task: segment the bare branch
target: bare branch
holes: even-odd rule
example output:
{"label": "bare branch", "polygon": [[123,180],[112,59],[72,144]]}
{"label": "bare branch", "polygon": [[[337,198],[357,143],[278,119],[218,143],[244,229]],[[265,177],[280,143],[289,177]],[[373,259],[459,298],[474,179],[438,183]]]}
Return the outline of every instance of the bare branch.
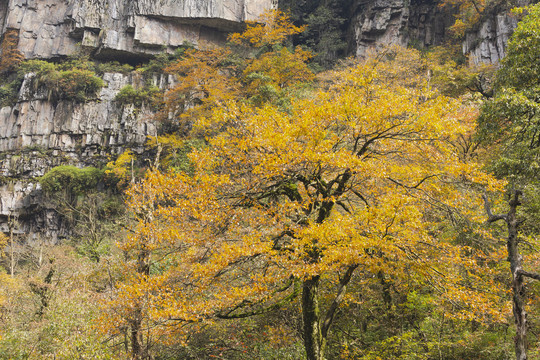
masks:
{"label": "bare branch", "polygon": [[344,275],[340,280],[338,291],[336,296],[329,308],[324,321],[322,325],[321,334],[323,339],[327,337],[328,332],[333,321],[337,310],[343,300],[346,290],[347,286],[350,281],[355,270],[358,266],[358,264],[353,264],[348,267]]}
{"label": "bare branch", "polygon": [[392,182],[393,182],[398,185],[405,188],[410,189],[417,189],[422,183],[431,178],[438,176],[438,174],[432,174],[434,175],[429,175],[420,180],[417,184],[412,186],[408,186],[397,181],[397,180],[391,178],[387,178]]}
{"label": "bare branch", "polygon": [[483,194],[482,197],[484,201],[484,207],[488,216],[487,222],[490,223],[497,222],[495,221],[503,220],[507,221],[507,215],[494,215],[491,210],[491,205],[488,200],[487,195]]}
{"label": "bare branch", "polygon": [[522,269],[517,271],[517,276],[522,276],[530,278],[537,280],[540,280],[540,274],[528,272]]}

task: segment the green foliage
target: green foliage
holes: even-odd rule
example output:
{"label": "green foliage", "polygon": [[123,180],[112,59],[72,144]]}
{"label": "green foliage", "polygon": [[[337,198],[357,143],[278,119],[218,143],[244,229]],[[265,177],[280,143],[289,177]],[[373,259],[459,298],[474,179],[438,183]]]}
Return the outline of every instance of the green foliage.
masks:
{"label": "green foliage", "polygon": [[128,64],[122,64],[117,61],[112,61],[114,62],[96,63],[94,66],[94,70],[97,74],[101,76],[106,73],[121,73],[126,75],[133,71],[134,67]]}
{"label": "green foliage", "polygon": [[[55,91],[58,97],[79,102],[83,102],[90,98],[95,97],[100,89],[105,85],[104,81],[89,70],[73,69],[59,72],[59,79],[58,84],[54,91]],[[53,83],[47,83],[46,81],[47,86],[54,87]]]}
{"label": "green foliage", "polygon": [[24,254],[27,258],[36,259],[40,250],[45,257],[56,259],[56,275],[46,287],[50,299],[40,318],[35,315],[40,302],[28,284],[38,282],[49,265],[43,265],[32,261],[21,269],[21,273],[11,277],[0,273],[0,294],[7,289],[9,296],[0,306],[1,323],[0,332],[0,359],[21,360],[31,359],[86,360],[108,360],[119,359],[111,347],[104,343],[104,339],[95,331],[93,321],[99,308],[99,295],[97,287],[106,282],[108,278],[107,270],[111,273],[114,269],[105,269],[85,259],[78,257],[67,246],[57,246],[53,248],[41,246]]}
{"label": "green foliage", "polygon": [[162,97],[163,93],[158,87],[154,86],[146,86],[142,88],[136,89],[131,85],[125,85],[119,92],[115,97],[115,101],[122,105],[127,105],[132,104],[139,108],[144,105],[154,105],[159,104]]}
{"label": "green foliage", "polygon": [[494,76],[495,66],[489,64],[469,65],[466,57],[462,54],[461,45],[457,44],[446,44],[443,46],[435,47],[426,52],[427,57],[431,62],[431,69],[433,73],[433,84],[444,94],[448,96],[457,97],[469,93],[478,93],[486,97],[491,96],[493,92],[491,83]]}
{"label": "green foliage", "polygon": [[174,53],[170,54],[164,51],[153,58],[147,63],[137,68],[137,71],[145,75],[161,74],[163,73],[163,69],[169,66],[174,62],[178,60],[183,58],[186,50],[194,48],[194,45],[188,42],[185,42],[184,45],[176,49]]}
{"label": "green foliage", "polygon": [[122,197],[108,189],[97,189],[104,185],[105,172],[92,167],[79,169],[73,166],[59,166],[52,169],[39,180],[45,194],[48,206],[54,208],[62,218],[66,225],[70,228],[71,242],[79,254],[87,257],[98,263],[102,257],[109,253],[114,236],[120,231],[116,220],[120,219],[125,213]]}
{"label": "green foliage", "polygon": [[18,91],[20,87],[21,82],[17,81],[13,81],[5,85],[0,85],[0,108],[7,106],[12,106],[17,102]]}
{"label": "green foliage", "polygon": [[34,90],[38,90],[41,86],[47,89],[49,98],[56,100],[64,99],[79,102],[84,102],[92,98],[95,98],[98,92],[105,84],[103,80],[97,76],[94,71],[90,70],[90,65],[86,63],[75,63],[76,67],[70,68],[69,63],[60,65],[40,60],[30,60],[21,65],[18,72],[21,75],[29,73],[34,73]]}
{"label": "green foliage", "polygon": [[538,60],[540,52],[540,4],[528,8],[529,13],[518,25],[508,45],[507,56],[502,62],[502,68],[497,74],[494,98],[484,105],[479,122],[479,135],[484,142],[498,145],[497,156],[493,157],[491,164],[492,169],[498,176],[511,178],[514,184],[527,182],[536,178],[540,173],[540,64]]}
{"label": "green foliage", "polygon": [[89,167],[80,169],[76,167],[68,165],[64,165],[53,168],[42,177],[40,179],[40,183],[43,189],[47,193],[53,193],[63,191],[67,191],[75,195],[78,195],[86,193],[95,189],[102,180],[103,176],[103,172],[100,170],[93,167]]}
{"label": "green foliage", "polygon": [[533,93],[540,94],[540,63],[539,59],[540,53],[540,3],[521,10],[521,12],[525,11],[529,13],[518,24],[508,44],[507,55],[502,61],[502,67],[498,75],[498,87],[509,87],[521,90],[531,89]]}
{"label": "green foliage", "polygon": [[171,168],[177,171],[186,173],[191,175],[194,171],[193,165],[190,160],[188,155],[194,150],[199,150],[205,147],[206,145],[205,141],[195,138],[184,139],[174,134],[155,137],[149,137],[146,145],[148,149],[153,149],[160,148],[161,150],[160,164],[162,168]]}
{"label": "green foliage", "polygon": [[317,0],[313,1],[299,0],[284,0],[280,2],[280,7],[290,12],[292,18],[296,24],[304,25],[308,26],[306,31],[297,37],[295,43],[301,44],[307,47],[315,53],[314,61],[320,68],[325,69],[330,68],[340,57],[344,56],[347,49],[347,45],[345,41],[346,37],[347,26],[345,18],[349,15],[345,13],[352,5],[352,1],[348,0]]}
{"label": "green foliage", "polygon": [[341,56],[345,53],[347,46],[342,29],[345,19],[340,17],[339,10],[339,1],[334,0],[324,2],[316,8],[314,12],[308,15],[305,21],[308,26],[307,31],[303,34],[306,44],[314,51],[316,55],[314,60],[327,69]]}

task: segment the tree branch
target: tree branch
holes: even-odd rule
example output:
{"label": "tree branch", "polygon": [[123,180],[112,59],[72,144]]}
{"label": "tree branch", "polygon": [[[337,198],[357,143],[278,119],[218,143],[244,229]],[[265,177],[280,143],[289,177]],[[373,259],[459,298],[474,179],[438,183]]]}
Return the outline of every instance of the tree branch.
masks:
{"label": "tree branch", "polygon": [[517,276],[522,276],[530,278],[537,280],[540,280],[540,274],[528,272],[524,270],[521,269],[517,271]]}
{"label": "tree branch", "polygon": [[258,309],[237,314],[233,314],[234,311],[245,306],[248,306],[252,304],[244,301],[225,313],[217,313],[215,317],[222,319],[233,319],[244,318],[262,314],[270,312],[279,308],[286,303],[291,301],[296,298],[300,291],[300,286],[298,286],[298,281],[295,279],[291,279],[285,286],[285,287],[277,290],[276,293],[286,291],[293,284],[293,289],[292,293],[275,303],[262,309]]}
{"label": "tree branch", "polygon": [[422,183],[431,178],[438,176],[438,174],[432,174],[434,175],[429,175],[420,180],[416,185],[412,186],[408,186],[401,183],[394,179],[390,178],[387,178],[392,182],[393,182],[398,185],[405,188],[410,189],[417,189]]}
{"label": "tree branch", "polygon": [[487,222],[490,223],[497,222],[495,221],[503,220],[507,221],[507,215],[494,215],[491,210],[491,205],[488,200],[487,195],[483,194],[482,197],[484,201],[484,207],[486,212],[488,216]]}
{"label": "tree branch", "polygon": [[358,266],[358,264],[353,264],[348,267],[343,277],[341,278],[337,294],[326,314],[325,319],[322,325],[321,331],[321,335],[324,340],[327,337],[330,327],[333,321],[338,308],[343,300],[346,290],[347,286],[350,281],[355,270]]}

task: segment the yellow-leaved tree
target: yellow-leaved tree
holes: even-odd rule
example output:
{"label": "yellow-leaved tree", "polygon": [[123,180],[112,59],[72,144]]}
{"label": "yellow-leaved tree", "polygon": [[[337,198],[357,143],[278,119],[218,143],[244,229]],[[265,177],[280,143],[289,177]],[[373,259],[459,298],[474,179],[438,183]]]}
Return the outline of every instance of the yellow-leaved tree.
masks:
{"label": "yellow-leaved tree", "polygon": [[[469,118],[462,119],[463,105],[457,101],[440,95],[431,88],[419,53],[412,50],[394,50],[328,75],[329,85],[307,97],[291,100],[291,105],[285,110],[271,103],[254,106],[244,101],[229,101],[214,108],[211,116],[199,118],[194,125],[202,133],[212,134],[205,148],[191,152],[192,173],[150,171],[144,181],[131,187],[129,206],[138,220],[132,235],[123,245],[131,267],[105,315],[108,331],[113,332],[134,322],[138,325],[135,343],[140,344],[144,324],[144,335],[165,342],[180,339],[197,328],[221,319],[241,318],[271,311],[297,298],[302,312],[305,355],[308,360],[325,360],[325,349],[329,333],[348,286],[358,272],[401,278],[432,284],[441,276],[448,275],[441,292],[454,305],[459,304],[474,317],[500,317],[499,313],[487,305],[491,300],[489,291],[477,292],[484,284],[473,285],[482,270],[475,260],[462,258],[463,249],[438,240],[434,225],[445,213],[482,208],[476,189],[482,186],[492,190],[501,185],[482,172],[464,151],[463,140],[470,134],[472,123]],[[460,282],[458,268],[467,265],[468,282]],[[318,299],[323,291],[334,295],[323,307]],[[482,221],[482,214],[469,213],[473,220]]]}

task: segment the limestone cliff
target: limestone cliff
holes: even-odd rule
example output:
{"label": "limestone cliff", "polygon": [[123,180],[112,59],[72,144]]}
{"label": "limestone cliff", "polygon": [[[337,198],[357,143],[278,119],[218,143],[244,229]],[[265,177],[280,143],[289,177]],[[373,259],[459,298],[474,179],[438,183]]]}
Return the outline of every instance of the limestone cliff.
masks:
{"label": "limestone cliff", "polygon": [[406,0],[382,0],[368,1],[362,0],[354,3],[352,10],[353,16],[349,31],[350,45],[357,56],[363,56],[371,47],[382,45],[396,44],[404,46],[411,44],[423,47],[442,44],[446,39],[448,27],[454,22],[452,14],[441,10],[433,1],[414,0],[410,2]]}
{"label": "limestone cliff", "polygon": [[[52,239],[65,233],[51,210],[41,207],[41,194],[36,179],[54,166],[69,164],[79,166],[88,166],[106,162],[109,156],[119,154],[128,148],[137,153],[142,153],[147,136],[156,135],[156,126],[152,118],[152,112],[146,107],[136,108],[132,105],[122,105],[114,101],[115,96],[126,84],[136,84],[139,80],[136,75],[125,75],[118,73],[106,73],[103,77],[107,85],[99,93],[97,99],[84,103],[69,101],[51,102],[44,91],[32,91],[32,75],[27,76],[19,92],[19,100],[15,106],[0,108],[0,190],[0,231],[6,231],[8,216],[14,215],[18,217],[21,227],[18,231],[28,233],[36,231],[43,232]],[[164,75],[153,79],[155,84],[163,88],[168,86],[170,79]]]}
{"label": "limestone cliff", "polygon": [[0,32],[10,29],[18,30],[20,36],[19,49],[27,58],[51,58],[73,54],[78,50],[78,45],[92,49],[96,57],[119,57],[123,56],[127,59],[137,56],[152,54],[189,42],[195,44],[202,42],[222,42],[227,31],[238,29],[243,21],[255,19],[261,12],[272,6],[272,0],[74,0],[0,0]]}
{"label": "limestone cliff", "polygon": [[[439,7],[439,2],[430,0],[356,0],[351,9],[352,17],[349,30],[349,43],[350,51],[358,56],[363,56],[367,50],[375,46],[393,44],[426,47],[443,44],[449,37],[448,29],[455,21],[455,16],[451,9]],[[472,62],[477,63],[498,63],[504,56],[507,42],[517,24],[517,19],[506,10],[500,9],[490,9],[484,13],[480,24],[468,32],[463,42],[463,53],[469,55]]]}
{"label": "limestone cliff", "polygon": [[475,63],[490,63],[494,64],[499,62],[505,55],[506,46],[510,37],[517,25],[517,21],[516,17],[508,13],[504,12],[491,15],[484,19],[478,28],[473,31],[467,33],[463,45],[463,52],[469,55],[471,60]]}

